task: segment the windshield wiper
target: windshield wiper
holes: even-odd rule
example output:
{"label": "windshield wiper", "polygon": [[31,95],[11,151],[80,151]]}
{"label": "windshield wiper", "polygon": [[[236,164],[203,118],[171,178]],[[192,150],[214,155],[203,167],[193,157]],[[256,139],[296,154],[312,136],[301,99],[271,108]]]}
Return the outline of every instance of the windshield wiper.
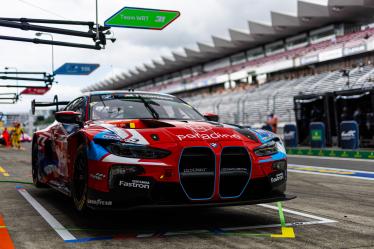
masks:
{"label": "windshield wiper", "polygon": [[138,98],[142,101],[145,106],[149,111],[152,114],[153,118],[158,119],[159,119],[159,115],[155,109],[140,95],[138,95]]}

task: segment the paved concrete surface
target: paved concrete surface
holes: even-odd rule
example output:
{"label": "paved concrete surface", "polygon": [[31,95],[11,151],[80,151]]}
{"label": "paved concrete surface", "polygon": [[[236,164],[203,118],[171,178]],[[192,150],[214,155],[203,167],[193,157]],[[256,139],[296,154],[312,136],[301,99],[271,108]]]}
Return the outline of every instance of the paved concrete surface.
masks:
{"label": "paved concrete surface", "polygon": [[[16,248],[38,249],[43,248],[151,248],[292,248],[374,248],[374,181],[298,173],[289,173],[288,192],[297,195],[297,199],[284,203],[284,207],[292,212],[285,212],[286,223],[291,223],[296,238],[272,238],[268,236],[253,236],[253,234],[281,234],[280,222],[277,210],[262,206],[248,206],[201,209],[150,210],[126,212],[101,212],[79,215],[73,209],[69,199],[50,189],[36,189],[32,185],[8,183],[0,183],[0,213],[3,217],[12,240]],[[0,173],[0,181],[12,180],[31,181],[30,158],[29,145],[25,151],[19,151],[0,148],[0,165],[10,176]],[[21,186],[77,239],[86,238],[116,238],[108,240],[73,243],[65,243],[55,231],[16,190],[16,185]],[[291,158],[289,163],[315,166],[341,168],[347,169],[345,161]],[[348,162],[349,169],[359,169],[364,165],[365,170],[374,171],[372,165],[352,160]],[[158,233],[164,235],[151,238],[133,238],[137,234],[148,234]],[[315,224],[326,218],[337,222],[330,223]],[[233,229],[233,233],[221,233],[225,228]],[[177,231],[186,231],[187,234],[171,235]],[[264,229],[263,225],[271,225]],[[200,230],[208,231],[212,232],[200,232]],[[252,226],[258,226],[255,230]]]}
{"label": "paved concrete surface", "polygon": [[328,167],[344,169],[359,170],[370,171],[374,171],[374,160],[355,159],[341,158],[322,158],[314,156],[315,157],[309,156],[301,156],[289,155],[289,162],[293,164],[298,164],[302,165],[315,166]]}

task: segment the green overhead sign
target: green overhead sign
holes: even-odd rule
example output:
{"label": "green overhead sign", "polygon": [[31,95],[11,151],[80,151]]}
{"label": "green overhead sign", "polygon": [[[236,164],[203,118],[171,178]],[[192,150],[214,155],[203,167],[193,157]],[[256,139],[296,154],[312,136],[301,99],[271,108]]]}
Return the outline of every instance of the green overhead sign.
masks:
{"label": "green overhead sign", "polygon": [[181,15],[179,11],[148,9],[138,8],[129,7],[125,7],[119,11],[105,21],[104,25],[110,27],[122,27],[126,28],[147,29],[162,30]]}

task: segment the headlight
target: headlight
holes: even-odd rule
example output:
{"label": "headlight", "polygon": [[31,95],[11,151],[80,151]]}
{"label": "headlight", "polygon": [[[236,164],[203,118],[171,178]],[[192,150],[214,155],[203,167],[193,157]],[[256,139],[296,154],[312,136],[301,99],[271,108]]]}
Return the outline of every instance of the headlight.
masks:
{"label": "headlight", "polygon": [[254,149],[255,154],[258,156],[269,156],[277,153],[278,151],[278,146],[276,142],[275,141],[271,141],[269,142],[264,144]]}
{"label": "headlight", "polygon": [[113,154],[118,156],[131,158],[148,159],[160,159],[168,156],[170,153],[169,151],[150,147],[148,146],[143,145],[139,145],[120,143],[112,143],[105,146],[108,151]]}

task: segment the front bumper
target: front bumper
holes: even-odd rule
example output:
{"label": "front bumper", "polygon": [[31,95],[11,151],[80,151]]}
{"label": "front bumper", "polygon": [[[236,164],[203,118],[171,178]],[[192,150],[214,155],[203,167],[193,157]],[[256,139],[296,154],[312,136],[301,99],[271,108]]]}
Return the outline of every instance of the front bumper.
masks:
{"label": "front bumper", "polygon": [[179,183],[166,183],[157,182],[149,178],[140,178],[129,180],[124,180],[120,185],[112,189],[108,192],[102,192],[92,189],[88,189],[87,204],[91,209],[99,209],[122,210],[138,208],[159,208],[182,207],[216,207],[223,206],[252,205],[262,203],[267,203],[279,201],[287,201],[295,198],[295,196],[285,194],[286,186],[286,179],[275,183],[271,183],[270,177],[255,179],[250,181],[242,195],[238,198],[226,199],[222,199],[218,195],[209,200],[190,200]]}

